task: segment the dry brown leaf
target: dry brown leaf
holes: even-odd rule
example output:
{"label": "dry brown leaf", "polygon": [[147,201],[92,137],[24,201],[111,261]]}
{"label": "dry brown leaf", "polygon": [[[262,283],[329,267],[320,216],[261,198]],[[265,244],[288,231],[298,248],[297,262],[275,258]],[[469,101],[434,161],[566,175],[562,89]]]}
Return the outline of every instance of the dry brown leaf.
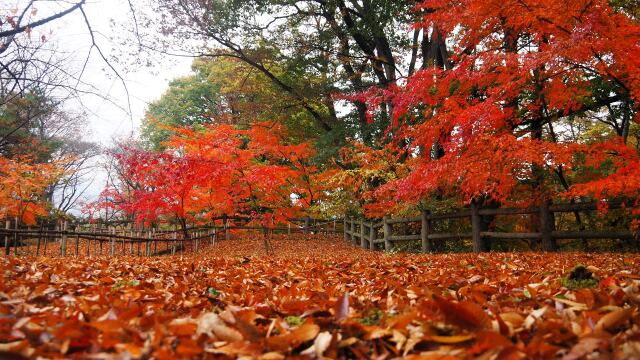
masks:
{"label": "dry brown leaf", "polygon": [[210,312],[202,315],[198,320],[196,332],[197,335],[204,334],[215,337],[223,341],[233,342],[242,341],[243,337],[239,331],[227,326],[223,320],[216,314]]}
{"label": "dry brown leaf", "polygon": [[467,301],[457,302],[450,301],[440,297],[433,297],[440,309],[444,314],[446,319],[453,324],[470,330],[481,329],[485,329],[491,327],[491,320],[480,306],[474,303]]}
{"label": "dry brown leaf", "polygon": [[462,335],[442,336],[432,335],[424,336],[423,339],[428,341],[432,341],[444,344],[455,344],[468,341],[474,339],[476,335],[470,334],[460,334]]}
{"label": "dry brown leaf", "polygon": [[[121,357],[126,352],[134,356],[164,360],[202,356],[202,351],[225,357],[279,358],[300,356],[301,350],[313,357],[344,358],[353,357],[368,358],[370,349],[378,349],[380,356],[422,356],[428,358],[495,358],[501,360],[553,357],[560,353],[575,356],[591,351],[602,357],[632,359],[639,337],[633,333],[640,295],[637,277],[640,261],[638,254],[510,253],[481,257],[473,254],[399,255],[362,251],[343,242],[316,237],[304,241],[275,238],[272,244],[277,255],[265,257],[262,241],[255,239],[222,241],[196,255],[145,257],[76,257],[0,258],[0,340],[0,347],[32,358],[79,357]],[[559,279],[579,262],[599,267],[598,277],[611,280],[612,285],[572,290],[562,287]]]}
{"label": "dry brown leaf", "polygon": [[618,326],[629,319],[630,319],[634,311],[634,308],[623,308],[610,312],[602,317],[596,324],[594,328],[597,331],[607,331],[615,329]]}

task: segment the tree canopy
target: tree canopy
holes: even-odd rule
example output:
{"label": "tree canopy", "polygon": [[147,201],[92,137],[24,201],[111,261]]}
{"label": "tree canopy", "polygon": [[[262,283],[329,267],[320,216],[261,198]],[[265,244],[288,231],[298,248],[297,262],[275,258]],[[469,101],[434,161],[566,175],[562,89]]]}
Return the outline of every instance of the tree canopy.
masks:
{"label": "tree canopy", "polygon": [[[213,128],[206,124],[225,124],[225,132],[248,131],[265,120],[283,127],[287,135],[279,140],[282,147],[297,144],[315,147],[310,163],[319,182],[312,210],[334,215],[363,212],[375,218],[393,212],[409,212],[442,204],[463,206],[471,204],[524,206],[552,201],[637,199],[640,128],[638,124],[639,32],[636,4],[617,1],[540,1],[533,3],[518,1],[326,1],[208,2],[152,0],[158,12],[166,14],[168,21],[158,26],[167,37],[155,44],[164,50],[178,36],[208,45],[189,49],[204,56],[193,62],[194,75],[174,81],[165,95],[150,107],[143,137],[157,149],[162,141],[147,129],[164,132],[163,141],[172,130],[187,135],[163,143],[181,153],[191,137],[199,139]],[[251,146],[253,133],[246,133],[246,146]]]}

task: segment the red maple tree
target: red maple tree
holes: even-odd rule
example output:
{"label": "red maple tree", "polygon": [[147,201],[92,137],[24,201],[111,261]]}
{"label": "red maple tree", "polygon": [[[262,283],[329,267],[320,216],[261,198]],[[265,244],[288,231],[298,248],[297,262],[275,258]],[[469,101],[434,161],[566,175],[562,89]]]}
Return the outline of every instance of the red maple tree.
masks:
{"label": "red maple tree", "polygon": [[171,129],[175,134],[167,143],[167,150],[158,152],[128,147],[113,155],[121,168],[122,184],[136,184],[125,190],[113,188],[105,189],[102,205],[123,211],[133,216],[137,222],[149,223],[176,219],[184,231],[189,223],[207,223],[221,216],[250,216],[265,227],[298,215],[314,203],[316,196],[314,181],[316,168],[308,163],[314,152],[309,143],[295,144],[287,143],[287,131],[283,126],[271,123],[256,123],[247,130],[238,129],[230,125],[215,125],[196,130],[191,128],[179,128]]}
{"label": "red maple tree", "polygon": [[[637,197],[640,172],[638,150],[628,140],[630,126],[638,122],[637,106],[640,95],[640,25],[632,17],[611,7],[607,1],[568,1],[473,0],[455,1],[428,0],[421,3],[417,10],[423,14],[418,27],[448,35],[449,53],[444,55],[446,66],[423,69],[407,79],[402,86],[371,90],[359,96],[374,104],[385,104],[382,110],[391,108],[392,137],[398,152],[409,152],[406,162],[410,170],[408,174],[379,188],[376,193],[380,205],[414,204],[432,196],[448,196],[463,202],[527,203],[544,201],[557,196],[575,197],[592,196],[601,200],[616,197]],[[572,132],[576,127],[584,129],[578,136]]]}

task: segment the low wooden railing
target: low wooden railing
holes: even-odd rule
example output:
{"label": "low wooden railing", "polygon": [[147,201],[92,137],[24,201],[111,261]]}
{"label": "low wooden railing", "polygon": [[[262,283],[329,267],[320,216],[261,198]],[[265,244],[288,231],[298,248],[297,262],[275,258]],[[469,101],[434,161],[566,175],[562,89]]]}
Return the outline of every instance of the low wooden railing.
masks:
{"label": "low wooden railing", "polygon": [[[380,221],[370,221],[344,218],[344,239],[359,244],[362,248],[373,249],[379,244],[383,244],[386,251],[392,250],[396,242],[413,241],[420,241],[422,252],[430,252],[434,250],[434,241],[454,239],[472,239],[474,252],[482,252],[491,250],[488,239],[511,239],[540,240],[542,251],[557,251],[557,239],[633,239],[638,240],[638,234],[625,229],[606,231],[583,230],[579,231],[556,231],[554,213],[590,211],[597,210],[598,206],[594,203],[571,203],[569,204],[552,204],[535,207],[521,208],[481,208],[472,204],[470,208],[448,213],[431,213],[425,210],[421,211],[421,216],[413,218],[395,218],[385,217]],[[539,231],[527,233],[523,232],[507,232],[489,231],[488,225],[482,218],[500,215],[522,215],[524,214],[537,214],[540,222]],[[459,219],[470,218],[471,222],[471,231],[456,233],[438,233],[434,231],[434,222],[444,220]],[[394,234],[394,224],[420,223],[420,233],[406,235]],[[614,209],[624,207],[626,202],[610,202],[607,208]],[[378,236],[378,231],[382,227],[382,237]]]}
{"label": "low wooden railing", "polygon": [[[13,248],[13,255],[33,255],[38,256],[46,253],[47,244],[59,244],[59,255],[66,256],[71,252],[77,256],[81,255],[80,250],[80,240],[87,241],[86,255],[92,255],[91,251],[93,248],[93,255],[128,255],[149,256],[164,253],[174,254],[178,251],[183,251],[188,247],[197,253],[204,242],[214,243],[216,236],[215,230],[206,231],[202,230],[193,232],[186,238],[179,236],[179,232],[167,233],[154,233],[150,231],[142,234],[138,232],[132,236],[118,234],[110,232],[71,231],[59,230],[0,229],[0,239],[4,238],[4,255],[10,255]],[[159,249],[159,244],[166,244],[165,250]],[[116,252],[116,247],[122,249]]]}
{"label": "low wooden railing", "polygon": [[[68,230],[67,224],[63,223],[60,230],[32,229],[16,229],[10,227],[10,222],[6,222],[6,228],[0,228],[0,241],[4,240],[4,254],[9,256],[13,250],[13,255],[26,254],[39,256],[45,253],[48,244],[54,243],[59,245],[59,255],[64,256],[69,254],[82,255],[80,249],[80,240],[87,241],[86,255],[100,255],[128,255],[149,256],[163,254],[175,254],[179,251],[185,252],[189,249],[196,254],[206,242],[212,245],[218,240],[229,240],[234,230],[254,230],[265,236],[275,234],[291,235],[296,234],[312,234],[335,235],[343,231],[336,229],[336,220],[318,222],[303,218],[302,224],[290,223],[286,226],[278,226],[270,227],[239,225],[230,225],[225,222],[222,226],[201,226],[188,228],[186,237],[182,230],[165,230],[161,231],[149,230],[144,231],[124,230],[117,232],[115,227],[94,228],[90,231],[83,231],[77,226],[72,230]],[[165,250],[161,249],[164,244]]]}

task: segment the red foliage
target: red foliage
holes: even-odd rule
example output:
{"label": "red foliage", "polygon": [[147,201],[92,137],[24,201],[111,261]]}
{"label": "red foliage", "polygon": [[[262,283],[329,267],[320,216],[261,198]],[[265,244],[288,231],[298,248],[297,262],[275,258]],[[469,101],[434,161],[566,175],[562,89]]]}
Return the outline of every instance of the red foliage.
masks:
{"label": "red foliage", "polygon": [[123,152],[114,155],[125,177],[124,184],[133,184],[127,192],[114,188],[105,190],[103,204],[132,214],[138,222],[152,222],[174,218],[192,222],[209,222],[211,218],[223,215],[247,215],[258,218],[265,225],[294,216],[312,204],[316,196],[312,178],[316,170],[308,161],[315,154],[309,144],[287,144],[287,130],[278,124],[258,123],[246,130],[241,130],[229,125],[215,125],[201,130],[185,129],[174,129],[176,135],[167,142],[168,149],[162,153],[126,147]]}
{"label": "red foliage", "polygon": [[[633,148],[613,136],[597,138],[587,143],[560,134],[565,119],[601,110],[604,105],[622,101],[636,105],[640,99],[640,25],[629,17],[613,11],[605,0],[588,1],[552,0],[535,1],[497,0],[463,0],[459,1],[427,0],[418,7],[426,13],[417,25],[428,32],[434,29],[449,35],[452,69],[427,68],[414,74],[401,87],[371,90],[360,96],[370,99],[370,104],[392,103],[393,135],[401,146],[397,149],[416,155],[408,161],[410,170],[407,175],[389,183],[377,191],[380,207],[402,202],[412,204],[434,194],[450,194],[462,202],[478,199],[492,199],[500,203],[537,201],[540,197],[562,196],[637,196],[640,158]],[[569,176],[580,172],[589,176],[576,177],[580,183],[568,192],[550,180],[559,172]],[[584,172],[584,168],[604,166],[603,171]],[[431,153],[437,147],[441,153],[437,157]]]}

